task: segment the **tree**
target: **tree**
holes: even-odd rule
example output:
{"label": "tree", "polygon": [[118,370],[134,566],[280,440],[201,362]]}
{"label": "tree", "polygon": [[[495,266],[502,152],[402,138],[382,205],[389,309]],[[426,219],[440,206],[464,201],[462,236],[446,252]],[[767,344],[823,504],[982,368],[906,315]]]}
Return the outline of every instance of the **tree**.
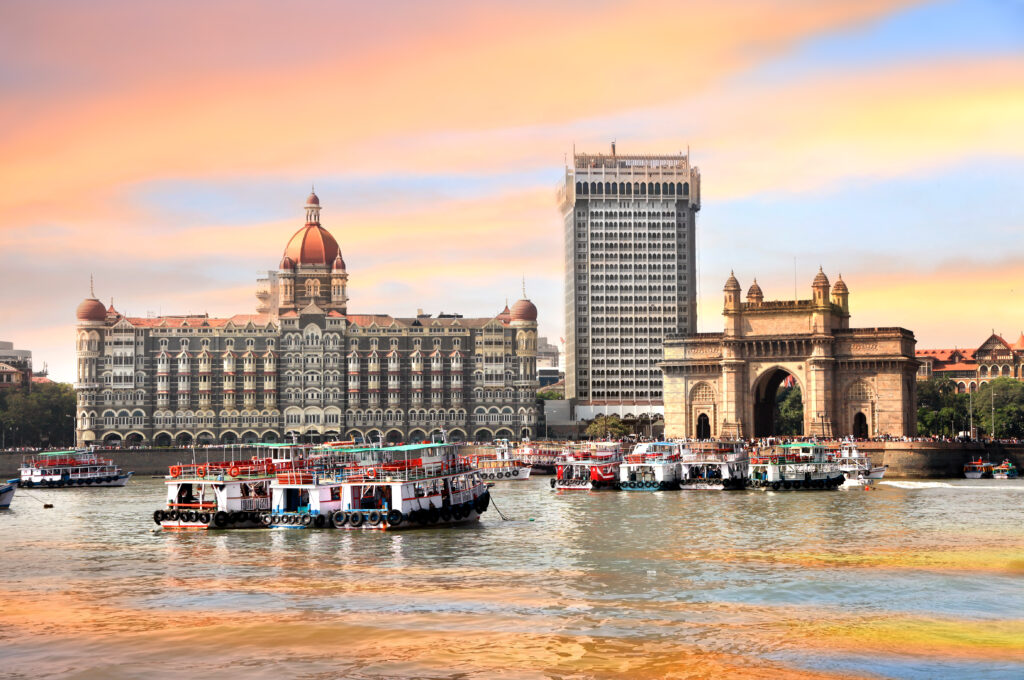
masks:
{"label": "tree", "polygon": [[38,446],[63,445],[72,446],[74,442],[75,393],[71,385],[64,383],[45,383],[32,386],[31,391],[19,390],[7,392],[0,403],[0,425],[5,431],[5,442],[7,446]]}
{"label": "tree", "polygon": [[[981,385],[973,397],[974,423],[979,432],[991,437],[1007,438],[1024,436],[1024,383],[1012,378],[1002,377]],[[993,424],[993,410],[995,419]]]}
{"label": "tree", "polygon": [[[957,432],[966,431],[969,427],[970,415],[968,409],[969,396],[965,394],[957,394],[956,385],[952,380],[942,377],[935,377],[930,380],[918,383],[917,390],[918,405],[917,410],[918,433],[922,435],[944,435],[955,436]],[[977,406],[977,395],[975,395],[975,403]]]}
{"label": "tree", "polygon": [[798,436],[803,434],[804,416],[801,391],[798,386],[791,387],[779,387],[776,396],[775,421],[775,434],[785,436]]}
{"label": "tree", "polygon": [[557,391],[553,390],[547,390],[543,391],[539,391],[537,394],[537,398],[544,400],[560,400],[564,398],[563,394]]}
{"label": "tree", "polygon": [[609,415],[600,415],[590,421],[585,431],[587,436],[597,439],[603,439],[608,437],[617,438],[629,433],[630,428],[620,421],[619,416]]}

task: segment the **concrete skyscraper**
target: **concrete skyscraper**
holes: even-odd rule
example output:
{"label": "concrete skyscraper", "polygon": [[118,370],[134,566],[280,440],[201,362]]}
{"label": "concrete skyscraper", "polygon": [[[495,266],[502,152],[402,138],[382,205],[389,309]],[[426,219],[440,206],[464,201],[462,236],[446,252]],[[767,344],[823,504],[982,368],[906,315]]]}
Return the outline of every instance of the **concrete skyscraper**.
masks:
{"label": "concrete skyscraper", "polygon": [[663,414],[662,379],[657,365],[663,356],[662,343],[669,334],[692,334],[696,328],[695,216],[700,207],[700,174],[687,155],[618,155],[613,142],[610,154],[575,154],[557,195],[564,219],[565,251],[566,397],[576,400],[576,418],[588,419],[601,414],[643,417]]}

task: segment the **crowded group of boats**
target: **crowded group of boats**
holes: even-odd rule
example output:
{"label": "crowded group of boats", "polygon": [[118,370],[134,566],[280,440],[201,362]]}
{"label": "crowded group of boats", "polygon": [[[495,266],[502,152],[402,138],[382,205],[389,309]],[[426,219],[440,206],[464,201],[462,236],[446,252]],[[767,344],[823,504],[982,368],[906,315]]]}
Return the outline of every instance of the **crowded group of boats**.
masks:
{"label": "crowded group of boats", "polygon": [[[165,479],[167,499],[153,514],[153,521],[164,530],[247,529],[260,528],[366,530],[386,530],[462,524],[477,521],[488,508],[493,483],[528,480],[532,473],[551,474],[550,487],[556,490],[596,490],[641,491],[698,490],[828,491],[843,488],[868,488],[883,478],[887,467],[875,465],[851,442],[769,442],[751,447],[742,442],[643,442],[631,447],[617,442],[525,442],[517,446],[503,440],[490,445],[460,445],[443,441],[401,445],[369,445],[352,442],[334,442],[322,445],[264,444],[205,449],[206,460],[183,463],[171,466]],[[20,477],[0,486],[0,508],[9,507],[16,487],[51,489],[124,486],[133,475],[89,450],[41,453],[25,458],[20,468]],[[1014,478],[1018,472],[1008,460],[997,466],[979,459],[965,465],[965,477]],[[211,453],[223,460],[209,461]]]}

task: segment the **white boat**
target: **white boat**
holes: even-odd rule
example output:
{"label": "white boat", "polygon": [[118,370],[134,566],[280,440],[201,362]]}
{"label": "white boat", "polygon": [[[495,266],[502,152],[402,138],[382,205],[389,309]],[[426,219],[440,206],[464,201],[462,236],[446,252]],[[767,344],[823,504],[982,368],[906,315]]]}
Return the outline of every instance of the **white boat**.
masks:
{"label": "white boat", "polygon": [[515,453],[511,447],[506,444],[499,444],[492,453],[477,453],[464,456],[464,463],[479,470],[481,477],[489,481],[520,481],[529,479],[532,469],[531,465],[516,458]]}
{"label": "white boat", "polygon": [[614,442],[584,442],[567,446],[563,453],[564,457],[556,463],[556,476],[550,482],[551,487],[557,490],[584,490],[617,489],[619,479],[619,470],[622,460],[621,446]]}
{"label": "white boat", "polygon": [[651,442],[638,444],[625,458],[619,468],[619,489],[627,491],[643,491],[674,490],[680,488],[681,468],[680,460],[683,450],[682,445],[671,442]]}
{"label": "white boat", "polygon": [[390,530],[471,523],[478,521],[490,504],[489,492],[478,471],[458,456],[456,444],[434,443],[346,450],[344,460],[314,461],[311,469],[279,474],[271,484],[272,502],[270,512],[262,517],[263,525],[274,528],[317,528]]}
{"label": "white boat", "polygon": [[682,452],[680,466],[680,490],[741,490],[747,487],[749,470],[749,460],[747,451],[742,444],[733,442],[693,442]]}
{"label": "white boat", "polygon": [[0,509],[5,509],[9,508],[15,494],[18,484],[19,479],[12,479],[0,485]]}
{"label": "white boat", "polygon": [[854,442],[843,442],[839,450],[839,459],[840,469],[845,477],[845,482],[841,488],[848,488],[869,486],[883,478],[888,466],[879,466],[873,465],[872,461],[858,450]]}
{"label": "white boat", "polygon": [[306,466],[308,454],[305,448],[285,445],[268,446],[264,455],[245,460],[182,464],[170,467],[166,482],[166,502],[163,508],[154,510],[153,521],[164,530],[173,531],[243,528],[257,528],[263,526],[262,517],[271,507],[270,485],[279,471],[288,471]]}
{"label": "white boat", "polygon": [[968,463],[964,465],[964,474],[967,479],[980,479],[982,478],[989,479],[994,477],[994,465],[989,461],[983,461],[979,458],[973,459]]}
{"label": "white boat", "polygon": [[24,459],[19,469],[19,486],[27,488],[114,487],[124,487],[134,472],[124,472],[109,459],[101,458],[90,450],[68,450],[35,454]]}
{"label": "white boat", "polygon": [[846,481],[836,453],[820,443],[800,442],[766,447],[756,452],[750,459],[750,485],[756,488],[777,491],[835,490]]}

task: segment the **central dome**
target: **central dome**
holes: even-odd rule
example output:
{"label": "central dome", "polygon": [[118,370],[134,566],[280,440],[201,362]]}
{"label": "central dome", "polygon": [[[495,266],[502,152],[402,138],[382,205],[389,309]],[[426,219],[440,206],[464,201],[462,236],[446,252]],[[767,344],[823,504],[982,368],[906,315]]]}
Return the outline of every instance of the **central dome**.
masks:
{"label": "central dome", "polygon": [[285,249],[284,256],[289,258],[297,265],[308,265],[331,266],[340,253],[340,248],[332,235],[318,224],[308,224],[301,228],[292,236]]}

